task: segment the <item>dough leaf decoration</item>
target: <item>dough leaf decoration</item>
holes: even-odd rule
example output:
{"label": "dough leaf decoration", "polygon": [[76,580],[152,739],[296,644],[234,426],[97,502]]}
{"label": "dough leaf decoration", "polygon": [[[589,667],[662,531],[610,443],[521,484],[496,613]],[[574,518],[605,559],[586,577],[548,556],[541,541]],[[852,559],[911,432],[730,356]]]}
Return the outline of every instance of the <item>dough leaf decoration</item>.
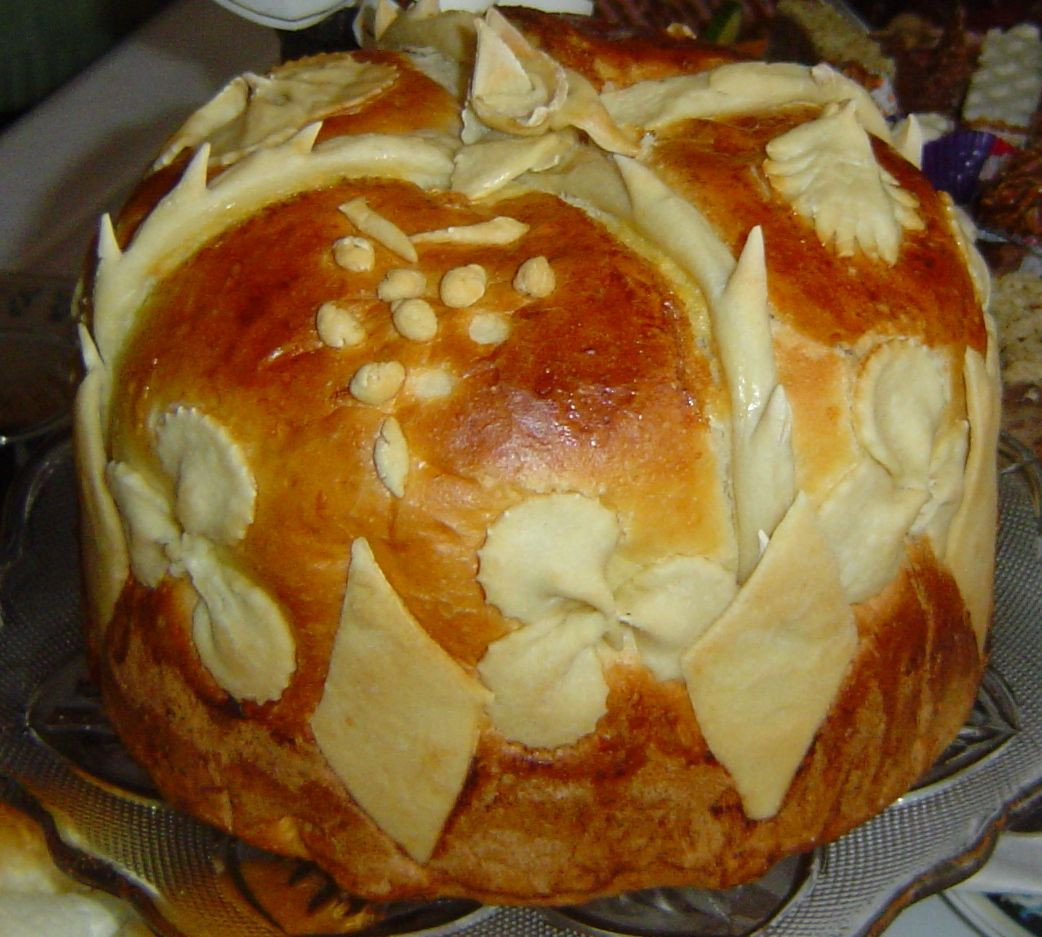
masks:
{"label": "dough leaf decoration", "polygon": [[329,766],[368,815],[417,862],[429,859],[465,781],[477,742],[488,692],[425,632],[385,577],[366,539],[354,540],[340,620],[322,695],[309,724]]}
{"label": "dough leaf decoration", "polygon": [[719,299],[709,304],[732,408],[733,483],[739,554],[739,581],[745,580],[759,559],[761,538],[770,535],[792,502],[795,492],[795,468],[792,447],[792,412],[783,386],[778,383],[768,305],[767,273],[762,232],[757,226],[751,230],[738,262]]}
{"label": "dough leaf decoration", "polygon": [[915,196],[901,188],[895,179],[876,160],[867,131],[860,124],[854,102],[827,105],[821,117],[803,124],[768,142],[764,169],[773,187],[798,213],[813,225],[821,242],[832,246],[842,256],[852,256],[860,250],[874,258],[881,258],[891,265],[896,263],[905,231],[920,230],[924,227]]}

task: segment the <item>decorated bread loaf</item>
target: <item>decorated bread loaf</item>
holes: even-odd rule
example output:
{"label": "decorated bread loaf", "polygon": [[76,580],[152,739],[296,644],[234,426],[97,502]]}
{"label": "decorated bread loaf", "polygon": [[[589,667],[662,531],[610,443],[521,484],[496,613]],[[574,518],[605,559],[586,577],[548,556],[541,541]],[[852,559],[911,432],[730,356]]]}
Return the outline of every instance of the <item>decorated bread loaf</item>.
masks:
{"label": "decorated bread loaf", "polygon": [[860,824],[911,787],[955,735],[974,700],[988,639],[996,513],[997,356],[986,313],[988,277],[954,208],[895,147],[868,93],[830,68],[760,63],[672,34],[620,38],[587,21],[525,11],[441,14],[424,2],[403,13],[379,6],[361,53],[322,56],[236,79],[183,126],[117,219],[103,221],[83,302],[85,372],[76,423],[91,657],[116,728],[170,801],[255,845],[318,862],[347,890],[376,900],[461,894],[493,902],[560,903],[652,885],[729,886]]}

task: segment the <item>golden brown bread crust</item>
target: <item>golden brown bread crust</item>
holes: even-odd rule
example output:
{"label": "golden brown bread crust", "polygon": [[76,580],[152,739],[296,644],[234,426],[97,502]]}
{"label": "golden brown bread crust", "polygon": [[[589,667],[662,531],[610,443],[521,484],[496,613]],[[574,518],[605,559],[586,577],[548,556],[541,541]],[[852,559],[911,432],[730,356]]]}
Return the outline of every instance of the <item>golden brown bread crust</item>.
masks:
{"label": "golden brown bread crust", "polygon": [[874,145],[880,161],[918,200],[929,221],[924,231],[912,233],[894,268],[864,256],[846,257],[818,250],[809,225],[805,237],[794,236],[792,211],[782,200],[742,183],[741,176],[755,172],[766,142],[807,118],[797,110],[767,118],[760,116],[724,121],[691,120],[675,127],[656,147],[655,164],[671,183],[691,197],[736,250],[752,224],[762,225],[768,247],[772,296],[781,315],[802,333],[827,345],[855,341],[867,332],[883,330],[922,338],[928,345],[965,344],[982,352],[985,345],[984,329],[965,264],[944,228],[942,203],[921,174],[878,140]]}
{"label": "golden brown bread crust", "polygon": [[[227,412],[226,424],[248,447],[259,490],[257,516],[242,546],[248,567],[271,571],[279,598],[301,622],[326,622],[301,650],[300,673],[315,675],[292,688],[307,712],[317,700],[338,612],[350,541],[368,537],[392,584],[436,638],[466,664],[475,664],[490,642],[508,630],[495,608],[485,603],[474,577],[473,558],[487,527],[521,488],[586,490],[596,483],[629,499],[612,505],[632,518],[635,550],[645,541],[710,553],[720,536],[724,506],[711,500],[712,455],[704,407],[720,397],[666,281],[577,210],[543,194],[478,206],[401,183],[347,183],[306,195],[257,218],[197,255],[162,287],[126,355],[117,403],[115,453],[133,451],[148,459],[147,415],[186,401],[208,412]],[[525,303],[513,317],[511,340],[476,357],[466,334],[472,311],[439,309],[439,334],[432,343],[402,345],[374,291],[390,259],[370,274],[349,275],[330,260],[327,246],[344,232],[337,206],[360,193],[381,213],[408,218],[417,230],[480,221],[506,212],[533,225],[519,243],[503,247],[460,245],[424,249],[419,264],[433,287],[442,271],[464,263],[481,262],[491,281],[482,306],[506,310],[522,301],[509,285],[522,258],[544,254],[552,260],[559,286],[547,300]],[[457,390],[443,400],[415,402],[399,413],[423,469],[410,479],[410,496],[396,502],[372,471],[371,438],[383,415],[357,406],[346,391],[351,377],[365,361],[395,356],[409,368],[446,362],[461,378]],[[330,355],[314,334],[314,310],[332,296],[363,310],[370,338],[364,346]],[[701,511],[694,516],[685,506],[691,489],[706,492]],[[264,443],[269,434],[291,442],[293,455]],[[647,501],[662,506],[651,514],[642,509]]]}
{"label": "golden brown bread crust", "polygon": [[548,17],[534,10],[518,7],[508,11],[509,18],[521,27],[534,43],[564,65],[576,70],[593,82],[598,89],[606,85],[625,87],[642,80],[653,80],[679,74],[690,74],[746,58],[733,49],[656,31],[617,26],[594,18],[571,16]]}
{"label": "golden brown bread crust", "polygon": [[161,790],[176,804],[250,841],[280,853],[314,858],[349,890],[379,898],[465,894],[491,902],[565,903],[657,883],[723,888],[757,875],[782,856],[828,842],[890,803],[927,770],[962,723],[973,700],[981,665],[957,589],[926,549],[917,549],[906,572],[884,593],[860,609],[861,647],[828,721],[808,754],[777,817],[754,823],[746,818],[725,770],[709,753],[681,685],[657,682],[640,668],[619,668],[611,676],[609,711],[594,734],[566,750],[531,751],[486,732],[462,798],[431,862],[421,868],[410,862],[359,812],[308,737],[290,734],[225,700],[202,698],[189,675],[195,670],[183,630],[168,625],[182,613],[170,588],[151,593],[135,585],[126,590],[110,634],[110,653],[102,669],[102,685],[112,718],[133,754],[148,766]]}
{"label": "golden brown bread crust", "polygon": [[[257,486],[256,512],[236,560],[259,575],[293,623],[297,670],[282,697],[267,703],[233,700],[205,669],[191,640],[191,602],[183,582],[166,579],[154,590],[129,579],[94,661],[115,727],[169,800],[259,846],[316,860],[350,891],[378,899],[459,894],[494,902],[563,903],[655,884],[724,887],[757,875],[783,855],[829,841],[884,807],[922,775],[957,731],[970,706],[983,668],[976,637],[956,583],[924,538],[913,541],[900,574],[882,593],[855,608],[859,647],[832,708],[775,817],[748,820],[728,772],[710,752],[681,681],[659,681],[641,667],[617,662],[610,671],[607,710],[594,732],[560,749],[528,749],[485,724],[466,783],[428,863],[412,860],[356,805],[319,750],[308,721],[322,697],[353,539],[365,537],[388,581],[426,631],[469,670],[511,626],[477,585],[477,554],[491,522],[524,491],[573,490],[601,498],[626,523],[628,559],[721,552],[731,523],[710,418],[729,409],[712,356],[700,346],[674,282],[655,262],[579,209],[546,194],[508,194],[478,203],[401,181],[366,179],[336,183],[271,206],[209,244],[164,280],[149,299],[118,368],[112,422],[111,457],[153,465],[148,416],[182,403],[216,414],[247,455]],[[984,325],[963,260],[948,231],[943,204],[912,169],[878,143],[879,160],[918,198],[927,225],[909,234],[896,266],[823,252],[810,227],[776,196],[732,181],[762,157],[764,143],[807,115],[797,108],[771,117],[687,122],[660,135],[650,163],[711,219],[735,255],[752,223],[764,226],[774,314],[800,337],[830,347],[880,333],[915,337],[931,348],[985,350]],[[329,245],[348,230],[337,206],[358,195],[409,233],[510,215],[531,225],[514,245],[425,245],[418,260],[434,296],[441,271],[476,261],[490,274],[482,307],[511,313],[511,341],[475,352],[467,334],[471,312],[438,307],[439,332],[433,343],[402,343],[373,294],[383,271],[400,263],[379,245],[375,272],[348,275],[330,259]],[[372,469],[372,441],[383,414],[357,406],[346,389],[358,366],[391,351],[409,370],[447,361],[459,382],[445,398],[400,404],[413,464],[406,496],[394,499]],[[600,83],[625,83],[711,67],[734,56],[668,39],[630,45],[530,13],[518,18],[545,50]],[[405,96],[392,108],[369,105],[326,119],[321,137],[412,129],[417,112],[428,115],[427,129],[456,130],[456,104],[432,82],[404,66]],[[327,352],[314,334],[315,309],[333,297],[360,311],[370,337],[364,349]],[[520,261],[540,254],[550,259],[558,284],[550,297],[522,301],[509,286]],[[123,244],[181,171],[183,160],[147,179],[118,226]],[[793,395],[796,422],[813,420],[813,387]],[[798,375],[803,367],[795,351],[778,366]]]}

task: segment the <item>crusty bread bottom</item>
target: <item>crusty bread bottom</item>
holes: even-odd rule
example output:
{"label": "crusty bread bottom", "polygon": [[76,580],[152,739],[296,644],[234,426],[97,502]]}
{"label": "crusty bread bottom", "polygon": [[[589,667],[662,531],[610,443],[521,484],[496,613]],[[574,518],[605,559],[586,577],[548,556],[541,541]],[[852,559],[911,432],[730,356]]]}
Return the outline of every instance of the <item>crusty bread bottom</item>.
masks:
{"label": "crusty bread bottom", "polygon": [[317,861],[350,892],[377,900],[463,895],[494,903],[561,904],[643,887],[687,884],[719,889],[756,877],[782,856],[823,844],[877,813],[915,783],[957,733],[972,704],[983,665],[956,586],[924,547],[916,546],[901,576],[881,596],[857,608],[861,645],[832,711],[805,759],[778,814],[765,822],[747,819],[727,773],[707,749],[682,684],[658,682],[640,667],[615,667],[607,713],[593,734],[555,751],[526,751],[489,731],[483,736],[465,788],[429,864],[416,865],[357,808],[315,745],[304,720],[296,732],[243,716],[234,704],[204,700],[185,679],[184,655],[192,654],[183,604],[169,585],[153,592],[132,584],[126,589],[108,633],[107,654],[96,662],[108,711],[131,752],[147,766],[168,800],[262,848]]}

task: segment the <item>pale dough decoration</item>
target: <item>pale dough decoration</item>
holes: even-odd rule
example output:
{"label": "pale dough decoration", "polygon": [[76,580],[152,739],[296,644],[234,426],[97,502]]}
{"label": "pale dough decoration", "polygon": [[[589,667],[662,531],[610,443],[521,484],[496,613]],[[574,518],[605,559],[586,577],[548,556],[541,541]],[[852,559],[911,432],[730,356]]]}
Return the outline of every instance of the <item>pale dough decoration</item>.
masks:
{"label": "pale dough decoration", "polygon": [[136,578],[147,587],[156,587],[165,576],[180,577],[187,574],[197,595],[191,634],[201,661],[222,689],[238,699],[275,700],[287,687],[296,666],[294,638],[278,604],[255,582],[225,559],[221,548],[242,538],[253,516],[255,484],[241,451],[221,425],[193,407],[177,406],[151,420],[159,462],[173,487],[173,498],[163,480],[151,478],[128,462],[112,461],[106,469],[107,482],[127,533],[130,566]]}
{"label": "pale dough decoration", "polygon": [[568,82],[563,68],[554,59],[537,49],[494,8],[490,8],[483,19],[476,19],[477,45],[468,104],[478,118],[489,128],[517,135],[537,135],[548,129],[552,115],[562,107],[568,92]]}
{"label": "pale dough decoration", "polygon": [[405,485],[409,469],[409,452],[407,443],[397,419],[391,417],[382,421],[374,447],[373,458],[378,477],[391,494],[399,498],[404,495]]}
{"label": "pale dough decoration", "polygon": [[215,542],[229,544],[241,539],[253,519],[256,485],[242,450],[223,427],[211,417],[192,407],[179,406],[161,415],[155,422],[156,451],[165,471],[175,485],[174,514],[186,533],[207,538]]}
{"label": "pale dough decoration", "polygon": [[839,558],[843,585],[852,604],[877,594],[898,572],[909,536],[928,535],[937,554],[943,558],[952,521],[970,489],[966,486],[968,434],[966,421],[951,417],[951,365],[944,354],[909,338],[881,341],[862,359],[855,382],[851,410],[856,435],[867,455],[824,496],[820,509],[822,524]]}
{"label": "pale dough decoration", "polygon": [[401,11],[400,7],[392,0],[378,0],[375,4],[371,2],[362,3],[356,21],[356,28],[360,27],[363,31],[363,37],[370,36],[373,40],[378,41],[397,18]]}
{"label": "pale dough decoration", "polygon": [[857,628],[839,580],[836,560],[808,498],[799,494],[773,534],[760,562],[729,607],[683,657],[683,670],[692,705],[709,748],[731,775],[749,819],[764,819],[777,814],[798,768],[835,699],[857,647]]}
{"label": "pale dough decoration", "polygon": [[486,140],[462,147],[456,155],[451,188],[475,200],[489,196],[527,172],[543,172],[558,165],[574,152],[579,143],[574,133],[563,131],[547,133],[536,137]]}
{"label": "pale dough decoration", "polygon": [[294,639],[282,611],[265,590],[221,558],[213,544],[204,538],[185,535],[181,541],[179,566],[187,573],[198,595],[192,622],[192,637],[201,661],[221,687],[236,698],[264,702],[279,698],[288,685],[296,666]]}
{"label": "pale dough decoration", "polygon": [[279,144],[306,125],[341,111],[358,107],[391,89],[397,79],[398,71],[393,65],[359,61],[347,56],[330,61],[293,63],[281,66],[271,75],[245,74],[232,79],[217,96],[191,116],[167,145],[155,163],[155,169],[167,165],[183,150],[196,148],[204,142],[209,142],[211,163],[227,166],[254,150]]}
{"label": "pale dough decoration", "polygon": [[620,128],[612,118],[596,90],[587,78],[573,69],[565,69],[568,91],[563,107],[551,120],[552,127],[573,126],[589,136],[593,143],[606,152],[635,157],[641,152],[638,133]]}
{"label": "pale dough decoration", "polygon": [[676,556],[665,558],[639,570],[623,582],[615,591],[619,619],[631,627],[642,662],[662,681],[681,677],[680,657],[729,605],[738,589],[734,573],[702,557],[692,556]]}
{"label": "pale dough decoration", "polygon": [[405,368],[399,361],[381,361],[364,364],[356,371],[349,384],[349,391],[359,402],[373,406],[380,406],[389,402],[397,395],[405,379]]}
{"label": "pale dough decoration", "polygon": [[437,366],[410,369],[407,375],[404,388],[405,392],[420,400],[433,400],[447,397],[453,390],[458,382],[456,376],[445,367]]}
{"label": "pale dough decoration", "polygon": [[788,63],[740,62],[724,64],[705,72],[636,83],[625,88],[602,93],[601,98],[612,118],[620,125],[656,130],[686,119],[723,117],[771,110],[791,105],[824,105],[834,102],[853,101],[860,124],[870,133],[886,141],[890,139],[889,127],[867,90],[824,63],[811,67]]}
{"label": "pale dough decoration", "polygon": [[508,738],[537,748],[565,745],[592,731],[605,710],[607,691],[603,670],[605,661],[617,655],[608,644],[635,648],[641,660],[660,680],[676,679],[681,675],[680,657],[731,602],[738,588],[733,573],[701,557],[675,556],[641,568],[620,560],[615,552],[621,535],[615,514],[594,499],[575,493],[532,496],[507,510],[488,528],[485,544],[479,552],[478,579],[489,602],[522,626],[489,646],[477,670],[495,698],[490,710],[494,726]]}
{"label": "pale dough decoration", "polygon": [[432,340],[437,333],[438,327],[437,317],[431,304],[419,297],[395,300],[392,304],[392,321],[398,333],[403,337],[412,341],[423,342]]}
{"label": "pale dough decoration", "polygon": [[946,359],[939,353],[912,339],[895,339],[880,343],[862,360],[855,387],[853,406],[854,425],[859,439],[871,456],[888,470],[899,486],[925,488],[928,483],[935,438],[942,426],[942,420],[951,398],[951,377]]}
{"label": "pale dough decoration", "polygon": [[951,233],[954,238],[972,281],[977,300],[985,310],[990,309],[992,282],[991,273],[986,261],[976,247],[977,233],[976,226],[969,214],[962,208],[956,204],[948,193],[942,191],[939,195],[945,208],[945,215]]}
{"label": "pale dough decoration", "polygon": [[450,226],[446,228],[421,232],[412,235],[411,241],[418,244],[435,243],[484,245],[508,245],[520,239],[529,229],[528,224],[507,216],[498,216],[490,220],[469,225]]}
{"label": "pale dough decoration", "polygon": [[507,738],[535,748],[565,745],[594,730],[598,719],[605,713],[608,690],[597,648],[608,629],[608,620],[601,612],[589,608],[573,610],[524,627],[491,644],[477,668],[485,686],[494,693],[489,712],[495,727]]}
{"label": "pale dough decoration", "polygon": [[527,259],[519,266],[512,283],[513,287],[519,292],[536,299],[544,298],[550,295],[556,287],[556,277],[552,267],[546,257],[541,254]]}
{"label": "pale dough decoration", "polygon": [[502,343],[510,336],[511,325],[507,316],[497,312],[480,311],[475,313],[468,324],[468,337],[478,345],[493,345]]}
{"label": "pale dough decoration", "polygon": [[484,296],[488,282],[487,273],[481,265],[474,263],[449,269],[442,277],[439,287],[439,293],[442,303],[451,308],[466,308],[473,305]]}
{"label": "pale dough decoration", "polygon": [[354,310],[340,306],[336,302],[330,301],[321,305],[316,314],[316,330],[321,341],[327,346],[333,348],[355,347],[363,343],[366,337],[366,331],[359,317]]}
{"label": "pale dough decoration", "polygon": [[969,420],[958,420],[953,422],[935,438],[930,462],[928,488],[929,497],[913,524],[909,532],[912,537],[923,534],[929,537],[936,555],[943,556],[947,545],[947,538],[951,523],[963,500],[965,491],[965,478],[969,446]]}
{"label": "pale dough decoration", "polygon": [[371,209],[364,197],[358,197],[340,205],[339,209],[358,230],[409,262],[414,264],[417,260],[417,254],[408,236],[393,222]]}
{"label": "pale dough decoration", "polygon": [[632,208],[632,221],[640,233],[659,246],[684,270],[693,276],[711,305],[721,295],[735,266],[735,260],[711,224],[696,207],[670,189],[650,168],[632,159],[616,156],[615,161],[621,174]]}
{"label": "pale dough decoration", "polygon": [[434,57],[455,67],[458,73],[455,82],[445,84],[458,100],[463,98],[468,75],[463,74],[464,68],[473,64],[476,40],[476,16],[464,10],[440,11],[437,4],[423,0],[419,0],[392,17],[388,16],[379,38],[379,48],[395,50],[410,56],[415,62],[417,49],[426,58]]}
{"label": "pale dough decoration", "polygon": [[105,478],[107,458],[105,425],[107,417],[109,372],[103,363],[88,330],[80,324],[79,331],[86,372],[77,391],[74,403],[73,433],[78,466],[78,485],[82,508],[80,514],[86,599],[92,621],[103,629],[109,622],[130,570],[128,547],[121,518]]}
{"label": "pale dough decoration", "polygon": [[944,556],[950,526],[966,495],[968,432],[967,421],[951,417],[951,367],[946,356],[911,339],[893,339],[879,343],[861,362],[852,400],[852,413],[857,437],[869,455],[827,495],[821,508],[822,520],[840,560],[844,584],[851,602],[862,601],[877,593],[895,575],[904,555],[904,545],[908,536],[928,535],[938,556]]}
{"label": "pale dough decoration", "polygon": [[322,754],[359,806],[418,863],[428,860],[463,786],[477,742],[488,692],[462,669],[418,624],[386,579],[365,539],[354,541],[341,615],[322,696],[311,718],[311,727]]}
{"label": "pale dough decoration", "polygon": [[996,488],[987,481],[993,471],[1001,418],[1001,403],[998,346],[991,315],[985,315],[989,330],[986,357],[970,347],[965,352],[964,377],[970,433],[970,443],[964,478],[965,495],[950,525],[944,559],[952,573],[967,604],[979,647],[982,652],[991,622],[996,528],[998,512]]}
{"label": "pale dough decoration", "polygon": [[350,272],[367,272],[372,270],[375,265],[375,249],[371,240],[363,237],[350,235],[338,239],[333,246],[333,257],[337,265]]}
{"label": "pale dough decoration", "polygon": [[899,153],[910,163],[918,169],[922,167],[922,151],[926,140],[922,125],[915,114],[909,114],[906,118],[898,123],[892,131],[892,144],[895,150]]}
{"label": "pale dough decoration", "polygon": [[508,509],[489,526],[485,543],[479,551],[478,580],[485,592],[486,599],[506,616],[527,624],[541,622],[573,607],[591,607],[614,620],[614,598],[605,577],[606,565],[617,543],[619,531],[615,515],[596,500],[577,493],[562,493],[531,497]]}
{"label": "pale dough decoration", "polygon": [[167,573],[170,565],[169,549],[180,542],[181,530],[172,510],[168,495],[159,485],[151,481],[143,474],[125,462],[110,462],[106,471],[106,480],[124,523],[129,547],[130,565],[136,579],[149,588],[157,586]]}
{"label": "pale dough decoration", "polygon": [[764,169],[772,185],[793,207],[796,212],[813,224],[823,245],[833,245],[840,256],[853,256],[859,249],[872,257],[880,257],[891,265],[896,262],[905,230],[922,230],[924,223],[917,210],[918,200],[903,188],[877,161],[867,132],[859,122],[854,102],[827,106],[821,117],[802,124],[769,142]]}
{"label": "pale dough decoration", "polygon": [[377,287],[377,295],[382,301],[390,303],[403,299],[416,298],[422,296],[426,288],[426,277],[420,270],[409,268],[394,268],[388,271]]}
{"label": "pale dough decoration", "polygon": [[[210,181],[207,177],[208,146],[204,143],[185,170],[178,184],[158,203],[139,226],[125,251],[120,248],[109,215],[104,216],[99,229],[97,273],[95,278],[93,334],[102,362],[114,362],[152,285],[190,256],[198,246],[250,216],[258,209],[334,178],[382,177],[403,179],[428,188],[447,188],[452,170],[452,148],[443,141],[378,134],[334,138],[315,147],[319,126],[313,123],[278,147],[258,149]],[[395,243],[413,263],[416,253],[407,239]]]}
{"label": "pale dough decoration", "polygon": [[401,50],[408,59],[413,68],[447,91],[450,96],[457,101],[462,101],[465,97],[469,74],[460,61],[451,60],[433,48],[414,46],[410,48]]}
{"label": "pale dough decoration", "polygon": [[633,156],[639,151],[636,136],[619,128],[610,115],[592,84],[578,72],[562,67],[558,62],[536,48],[494,8],[490,6],[483,19],[475,19],[476,56],[464,116],[463,143],[478,143],[490,130],[529,137],[572,126],[586,133],[596,145],[607,151]]}
{"label": "pale dough decoration", "polygon": [[792,415],[784,388],[778,384],[768,304],[767,275],[762,232],[758,226],[751,231],[738,262],[721,295],[709,306],[731,404],[732,440],[732,473],[739,557],[738,570],[739,581],[745,580],[759,559],[761,535],[769,536],[792,502],[795,492],[795,466],[792,448]]}
{"label": "pale dough decoration", "polygon": [[602,668],[628,651],[663,681],[681,677],[680,657],[727,607],[738,590],[734,573],[700,556],[672,556],[642,567],[620,557],[618,549],[621,533],[616,515],[597,500],[575,492],[532,496],[508,509],[490,525],[479,558],[478,579],[489,603],[522,625],[489,646],[477,669],[495,698],[490,713],[497,729],[510,739],[541,748],[567,744],[593,730],[604,710],[607,691]]}
{"label": "pale dough decoration", "polygon": [[829,492],[819,509],[821,526],[839,562],[841,580],[849,603],[856,604],[875,595],[896,576],[905,555],[906,536],[929,497],[925,488],[900,488],[883,466],[866,456]]}
{"label": "pale dough decoration", "polygon": [[613,157],[596,148],[582,147],[559,165],[545,172],[527,176],[524,182],[534,190],[547,192],[584,207],[592,214],[614,219],[629,219],[634,215],[627,190]]}
{"label": "pale dough decoration", "polygon": [[[398,15],[401,11],[401,7],[389,0],[378,0],[373,11],[373,18],[372,29],[373,39],[378,40],[383,33],[388,31],[394,21],[398,19]],[[365,3],[365,9],[371,9],[369,5]]]}

